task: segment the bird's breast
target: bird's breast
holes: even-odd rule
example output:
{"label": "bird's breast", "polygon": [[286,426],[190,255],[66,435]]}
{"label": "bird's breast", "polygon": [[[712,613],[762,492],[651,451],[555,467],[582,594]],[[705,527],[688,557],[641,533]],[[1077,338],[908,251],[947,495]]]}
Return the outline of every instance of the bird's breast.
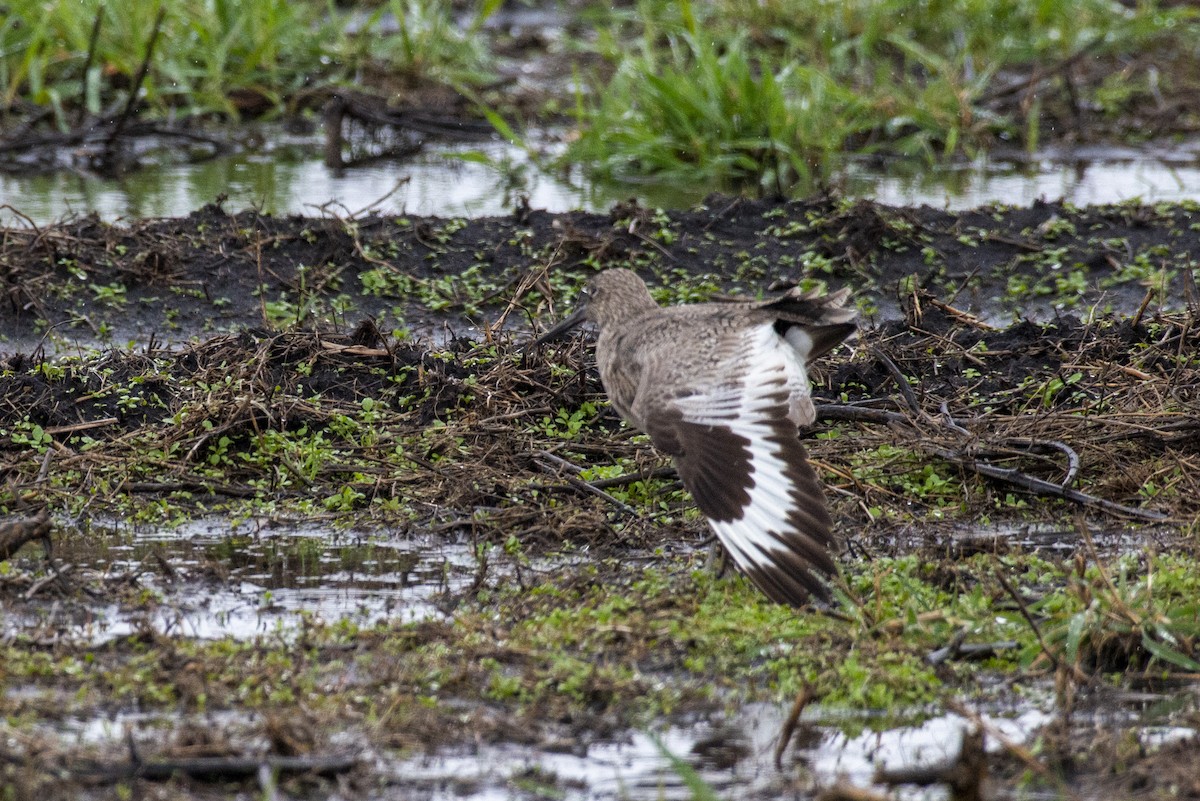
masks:
{"label": "bird's breast", "polygon": [[601,380],[611,404],[627,422],[640,429],[644,428],[640,421],[633,418],[632,411],[643,369],[643,354],[639,353],[632,339],[623,332],[602,331],[597,343],[596,352],[597,364]]}

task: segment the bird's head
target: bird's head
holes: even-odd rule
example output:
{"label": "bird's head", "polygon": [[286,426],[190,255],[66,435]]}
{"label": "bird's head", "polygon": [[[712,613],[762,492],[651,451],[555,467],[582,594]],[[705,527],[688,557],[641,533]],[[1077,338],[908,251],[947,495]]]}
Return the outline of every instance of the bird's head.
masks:
{"label": "bird's head", "polygon": [[587,289],[582,293],[580,302],[572,314],[556,325],[536,340],[535,345],[559,338],[584,322],[592,322],[602,328],[623,322],[649,309],[657,306],[643,280],[633,271],[621,268],[604,270],[592,278]]}

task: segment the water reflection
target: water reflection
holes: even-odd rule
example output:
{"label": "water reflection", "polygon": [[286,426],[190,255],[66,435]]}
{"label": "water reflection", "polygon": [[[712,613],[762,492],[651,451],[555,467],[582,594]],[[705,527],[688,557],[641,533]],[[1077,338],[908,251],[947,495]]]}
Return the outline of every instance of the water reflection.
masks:
{"label": "water reflection", "polygon": [[477,566],[471,545],[393,537],[375,533],[333,530],[316,524],[268,525],[253,520],[240,523],[215,518],[191,520],[175,527],[133,526],[117,521],[93,524],[90,536],[72,539],[55,548],[57,557],[73,567],[75,576],[139,589],[127,598],[116,592],[100,593],[96,603],[38,605],[0,617],[0,636],[23,632],[36,638],[78,640],[101,643],[148,629],[173,637],[246,639],[269,632],[294,631],[304,619],[369,626],[385,621],[410,622],[441,616],[437,600],[447,593],[461,592],[473,579]]}
{"label": "water reflection", "polygon": [[[384,764],[396,784],[418,797],[483,801],[504,797],[520,775],[551,778],[556,796],[577,801],[682,801],[699,797],[672,763],[672,757],[689,764],[717,798],[768,799],[809,797],[843,779],[863,789],[872,786],[875,769],[940,765],[957,757],[963,731],[972,724],[953,714],[940,715],[926,721],[848,737],[835,727],[813,726],[807,729],[808,745],[792,750],[780,768],[773,762],[776,740],[786,709],[769,704],[750,703],[728,716],[659,728],[654,739],[644,732],[630,732],[622,740],[593,743],[573,753],[568,749],[544,750],[512,743],[484,744],[462,752],[445,752]],[[1036,708],[1017,713],[982,714],[990,730],[1017,744],[1026,743],[1050,717]],[[915,800],[946,797],[944,787],[896,789],[892,797]],[[734,754],[733,758],[710,759],[714,742]],[[993,737],[986,746],[992,753],[1001,749]]]}
{"label": "water reflection", "polygon": [[[320,151],[313,140],[275,140],[266,151],[222,157],[200,163],[151,166],[118,180],[67,172],[28,176],[0,175],[0,205],[9,204],[40,225],[75,214],[97,213],[103,220],[183,216],[225,195],[228,209],[258,208],[277,215],[357,212],[376,203],[382,213],[471,217],[508,214],[523,195],[533,207],[555,212],[577,209],[602,210],[634,195],[648,205],[676,208],[695,204],[714,188],[696,185],[587,185],[578,175],[550,174],[538,168],[526,151],[499,141],[430,148],[415,158],[335,171],[310,154]],[[1200,160],[1196,149],[1182,146],[1169,149],[1097,148],[1048,153],[1032,161],[1019,154],[967,164],[933,168],[908,162],[851,162],[833,182],[842,192],[894,205],[927,205],[955,210],[996,202],[1017,205],[1060,198],[1077,205],[1109,203],[1138,199],[1148,202],[1200,199]],[[0,223],[12,224],[18,217],[9,209],[0,209]],[[540,145],[549,154],[554,143]]]}
{"label": "water reflection", "polygon": [[884,173],[877,168],[851,167],[846,176],[847,194],[870,197],[884,204],[902,206],[926,205],[953,210],[968,209],[991,203],[1025,207],[1039,200],[1064,200],[1077,206],[1117,203],[1139,199],[1148,203],[1200,199],[1200,163],[1179,164],[1162,158],[1143,155],[1120,160],[1087,160],[1067,162],[1047,159],[1031,163],[981,161],[964,166],[942,168],[922,172],[896,168]]}
{"label": "water reflection", "polygon": [[[71,172],[21,176],[0,174],[0,205],[9,204],[40,225],[71,215],[96,212],[104,220],[184,216],[221,196],[227,197],[226,209],[235,211],[253,207],[277,215],[319,215],[324,207],[334,214],[350,215],[374,204],[384,213],[450,216],[479,216],[509,213],[523,194],[533,207],[555,210],[597,206],[590,193],[572,186],[569,181],[538,172],[524,151],[496,142],[428,151],[411,160],[343,169],[328,168],[319,159],[281,152],[219,157],[202,163],[149,167],[115,180]],[[9,210],[0,208],[0,223],[12,224],[16,216]]]}

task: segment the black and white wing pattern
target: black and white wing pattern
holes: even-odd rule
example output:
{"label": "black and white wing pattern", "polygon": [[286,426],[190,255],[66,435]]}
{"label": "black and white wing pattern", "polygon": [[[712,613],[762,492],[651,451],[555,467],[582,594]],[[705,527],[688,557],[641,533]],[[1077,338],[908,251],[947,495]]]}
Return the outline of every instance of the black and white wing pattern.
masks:
{"label": "black and white wing pattern", "polygon": [[736,564],[766,595],[778,602],[799,606],[811,599],[828,602],[831,593],[824,579],[836,571],[831,554],[831,523],[821,487],[789,412],[800,401],[809,404],[807,379],[802,358],[769,324],[745,327],[730,359],[714,371],[711,382],[699,382],[672,397],[644,398],[638,410],[655,445],[674,456],[681,479]]}

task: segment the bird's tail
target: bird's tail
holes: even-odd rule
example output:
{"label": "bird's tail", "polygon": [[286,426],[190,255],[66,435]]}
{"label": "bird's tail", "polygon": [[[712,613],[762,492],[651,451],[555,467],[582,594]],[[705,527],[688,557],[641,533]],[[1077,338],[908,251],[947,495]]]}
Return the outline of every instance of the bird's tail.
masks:
{"label": "bird's tail", "polygon": [[785,338],[788,330],[795,326],[801,327],[813,343],[808,358],[817,358],[835,347],[856,331],[857,310],[846,305],[850,297],[850,291],[847,287],[822,296],[814,291],[806,293],[794,288],[781,296],[765,303],[762,308],[777,315],[776,330]]}

